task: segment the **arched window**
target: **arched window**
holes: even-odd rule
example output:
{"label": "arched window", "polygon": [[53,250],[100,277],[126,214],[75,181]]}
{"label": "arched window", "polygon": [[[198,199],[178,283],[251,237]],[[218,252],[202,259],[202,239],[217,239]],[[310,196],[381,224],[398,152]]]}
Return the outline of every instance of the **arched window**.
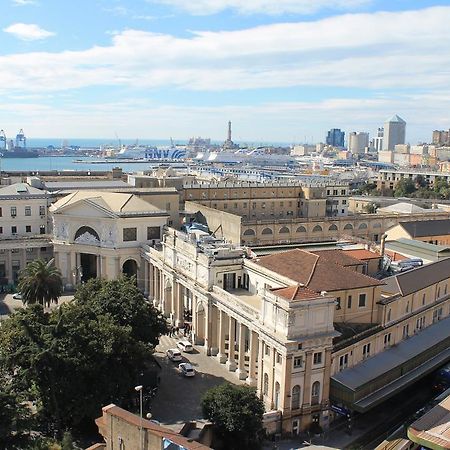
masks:
{"label": "arched window", "polygon": [[99,241],[100,241],[100,239],[98,233],[92,228],[88,226],[81,226],[77,231],[75,235],[75,241],[78,239],[82,240],[86,240],[93,239]]}
{"label": "arched window", "polygon": [[248,229],[244,231],[243,235],[246,236],[253,236],[255,235],[255,231],[252,229]]}
{"label": "arched window", "polygon": [[281,234],[285,234],[290,232],[289,228],[285,226],[283,227],[279,230],[280,235]]}
{"label": "arched window", "polygon": [[263,382],[263,392],[264,396],[266,396],[268,395],[269,387],[269,381],[268,374],[265,373],[264,375]]}
{"label": "arched window", "polygon": [[316,225],[313,229],[312,231],[315,232],[321,232],[323,231],[321,226],[320,225]]}
{"label": "arched window", "polygon": [[375,223],[374,225],[373,223],[373,228],[381,228],[382,224],[381,226],[381,223]]}
{"label": "arched window", "polygon": [[273,234],[273,231],[269,228],[265,228],[262,230],[262,234],[265,235],[269,235]]}
{"label": "arched window", "polygon": [[320,383],[321,382],[317,381],[313,383],[311,391],[311,404],[314,405],[319,403],[320,393]]}
{"label": "arched window", "polygon": [[301,390],[299,385],[295,385],[292,390],[291,403],[291,408],[292,410],[299,409],[300,407],[300,394]]}
{"label": "arched window", "polygon": [[353,230],[353,225],[349,223],[344,226],[344,230]]}
{"label": "arched window", "polygon": [[296,231],[298,233],[304,233],[306,232],[306,228],[303,226],[299,226]]}
{"label": "arched window", "polygon": [[275,388],[274,405],[274,409],[278,409],[279,408],[280,392],[280,385],[277,381],[275,384]]}
{"label": "arched window", "polygon": [[330,231],[337,231],[338,229],[336,225],[334,224],[333,224],[327,229]]}
{"label": "arched window", "polygon": [[368,227],[366,223],[361,223],[358,228],[358,229],[362,230],[363,229],[367,229]]}

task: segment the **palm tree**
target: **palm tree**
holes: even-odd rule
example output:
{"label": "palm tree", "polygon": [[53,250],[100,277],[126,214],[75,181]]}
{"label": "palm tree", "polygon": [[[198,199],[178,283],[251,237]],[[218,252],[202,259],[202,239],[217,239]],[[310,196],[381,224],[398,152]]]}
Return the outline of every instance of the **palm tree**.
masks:
{"label": "palm tree", "polygon": [[44,306],[50,306],[50,302],[58,303],[58,300],[63,290],[63,286],[61,272],[54,265],[54,258],[47,262],[41,259],[30,262],[20,273],[18,287],[22,297],[23,304],[29,304],[38,303]]}

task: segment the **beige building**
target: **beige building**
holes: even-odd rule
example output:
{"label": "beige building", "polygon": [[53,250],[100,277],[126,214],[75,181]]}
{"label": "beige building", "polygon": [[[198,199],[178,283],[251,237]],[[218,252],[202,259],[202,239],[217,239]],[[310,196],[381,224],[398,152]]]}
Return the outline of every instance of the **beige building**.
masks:
{"label": "beige building", "polygon": [[378,174],[377,185],[377,189],[383,190],[384,189],[395,189],[396,184],[403,178],[409,178],[413,180],[419,175],[423,177],[430,187],[432,188],[436,179],[443,179],[448,182],[450,182],[450,173],[442,172],[425,171],[421,171],[413,169],[409,170],[391,170],[381,169]]}
{"label": "beige building", "polygon": [[35,188],[25,183],[18,183],[0,188],[0,287],[17,284],[19,271],[24,268],[28,262],[38,258],[50,259],[52,255],[52,247],[49,239],[48,206],[51,196],[44,190]]}
{"label": "beige building", "polygon": [[387,241],[395,241],[401,238],[417,240],[437,245],[450,245],[450,219],[444,219],[440,220],[425,220],[408,223],[404,222],[401,222],[397,225],[386,231]]}
{"label": "beige building", "polygon": [[140,256],[142,244],[154,245],[160,242],[162,231],[168,220],[168,214],[131,194],[106,192],[78,191],[59,200],[49,208],[53,218],[53,240],[55,264],[61,270],[65,287],[69,289],[79,283],[95,277],[109,279],[117,278],[123,273],[137,276],[138,284],[142,285],[145,277]]}

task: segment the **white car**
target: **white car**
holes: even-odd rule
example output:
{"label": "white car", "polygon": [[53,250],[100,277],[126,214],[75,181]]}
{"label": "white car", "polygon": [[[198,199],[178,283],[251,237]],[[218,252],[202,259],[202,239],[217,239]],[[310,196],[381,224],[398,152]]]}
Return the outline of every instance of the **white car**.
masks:
{"label": "white car", "polygon": [[182,374],[186,377],[192,377],[196,374],[195,373],[194,369],[190,363],[180,363],[178,367]]}
{"label": "white car", "polygon": [[181,351],[189,353],[193,351],[193,347],[191,343],[190,342],[186,340],[181,340],[183,341],[178,341],[176,345]]}
{"label": "white car", "polygon": [[172,361],[176,362],[181,361],[182,361],[182,357],[181,352],[177,349],[168,349],[166,352],[167,357]]}

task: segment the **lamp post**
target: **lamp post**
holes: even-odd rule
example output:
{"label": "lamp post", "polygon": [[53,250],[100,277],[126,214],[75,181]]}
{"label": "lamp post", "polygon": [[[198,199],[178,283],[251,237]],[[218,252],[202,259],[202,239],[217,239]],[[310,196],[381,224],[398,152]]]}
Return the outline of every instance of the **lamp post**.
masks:
{"label": "lamp post", "polygon": [[143,385],[139,385],[135,387],[135,390],[140,393],[139,397],[140,399],[140,438],[141,450],[144,450],[143,431]]}

